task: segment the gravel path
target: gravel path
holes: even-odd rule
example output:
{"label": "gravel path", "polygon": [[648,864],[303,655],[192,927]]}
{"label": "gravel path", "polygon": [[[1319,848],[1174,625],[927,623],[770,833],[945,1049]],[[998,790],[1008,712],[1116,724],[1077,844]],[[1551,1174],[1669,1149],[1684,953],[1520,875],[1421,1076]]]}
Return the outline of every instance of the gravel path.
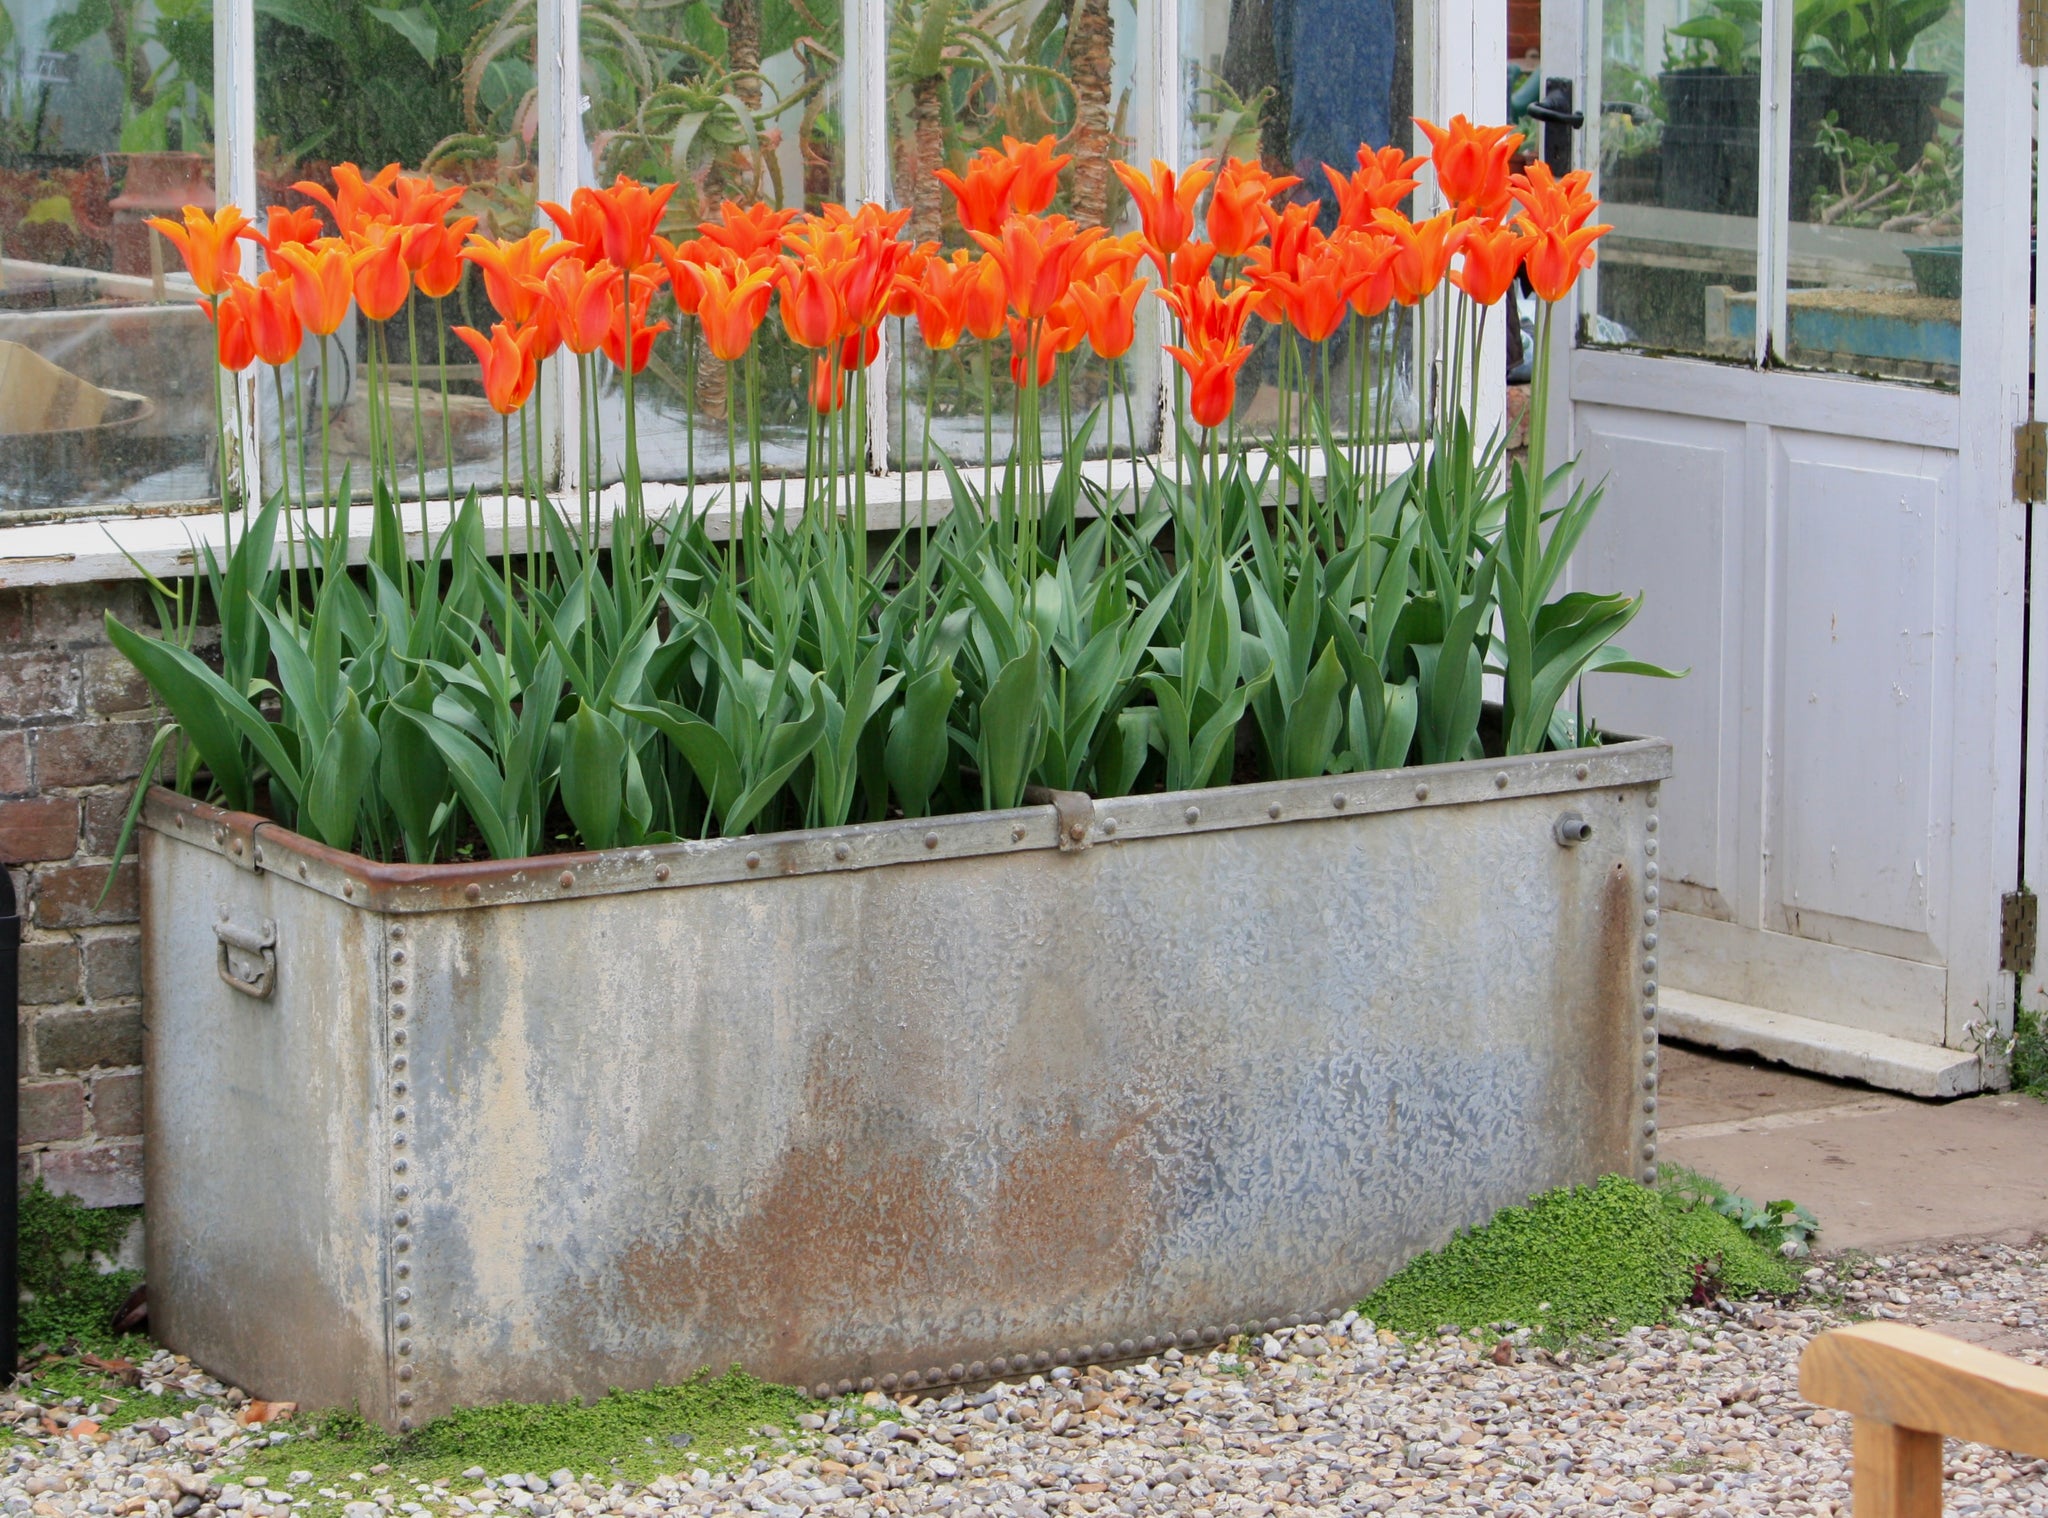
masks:
{"label": "gravel path", "polygon": [[[1797,1304],[1727,1304],[1690,1311],[1673,1327],[1632,1332],[1599,1357],[1558,1356],[1510,1344],[1487,1348],[1447,1338],[1406,1346],[1355,1321],[1264,1338],[1246,1355],[1168,1356],[1112,1371],[1065,1372],[964,1397],[895,1405],[872,1393],[860,1418],[806,1414],[802,1450],[758,1459],[734,1475],[665,1480],[637,1489],[572,1476],[474,1472],[443,1486],[389,1487],[378,1474],[350,1489],[236,1485],[237,1453],[267,1434],[239,1426],[227,1411],[247,1400],[164,1354],[144,1368],[149,1381],[192,1398],[192,1412],[114,1434],[59,1428],[89,1411],[18,1404],[2,1414],[20,1437],[0,1478],[0,1507],[23,1518],[270,1518],[342,1510],[348,1518],[400,1514],[764,1513],[1005,1515],[1464,1512],[1556,1514],[1609,1509],[1654,1515],[1737,1513],[1847,1514],[1848,1421],[1800,1402],[1796,1358],[1813,1332],[1859,1314],[1924,1322],[2041,1364],[2048,1360],[2048,1274],[2039,1240],[2029,1248],[1955,1243],[1862,1262],[1836,1261],[1809,1273],[1808,1297]],[[2048,1515],[2048,1463],[1950,1444],[1947,1498],[1950,1513]]]}

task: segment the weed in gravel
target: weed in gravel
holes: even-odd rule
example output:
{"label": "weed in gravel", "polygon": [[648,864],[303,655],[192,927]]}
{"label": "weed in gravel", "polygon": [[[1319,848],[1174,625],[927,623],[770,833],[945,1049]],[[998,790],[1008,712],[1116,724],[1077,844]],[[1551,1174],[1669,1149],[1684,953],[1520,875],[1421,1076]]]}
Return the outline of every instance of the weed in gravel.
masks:
{"label": "weed in gravel", "polygon": [[2015,1021],[2010,1058],[2010,1074],[2015,1088],[2037,1098],[2048,1099],[2048,1031],[2040,1012],[2019,1008],[2015,1012]]}
{"label": "weed in gravel", "polygon": [[1780,1240],[1768,1228],[1752,1234],[1712,1205],[1722,1188],[1674,1167],[1654,1189],[1616,1175],[1584,1188],[1560,1188],[1498,1213],[1489,1223],[1459,1235],[1442,1249],[1413,1261],[1359,1306],[1362,1313],[1398,1333],[1431,1333],[1445,1326],[1474,1332],[1509,1323],[1529,1327],[1540,1342],[1559,1343],[1602,1331],[1663,1322],[1701,1288],[1703,1266],[1709,1295],[1742,1296],[1789,1293],[1799,1285],[1799,1268],[1776,1252]]}
{"label": "weed in gravel", "polygon": [[389,1435],[354,1412],[333,1410],[287,1420],[275,1427],[293,1435],[288,1442],[252,1452],[239,1469],[242,1476],[261,1475],[307,1499],[315,1516],[387,1489],[403,1503],[422,1487],[466,1491],[477,1483],[460,1473],[479,1467],[494,1477],[515,1473],[547,1476],[565,1467],[576,1477],[644,1483],[663,1473],[727,1469],[758,1451],[786,1447],[802,1412],[822,1409],[797,1391],[757,1380],[735,1369],[720,1377],[701,1376],[680,1385],[643,1392],[616,1391],[593,1403],[505,1404],[454,1411],[403,1435]]}

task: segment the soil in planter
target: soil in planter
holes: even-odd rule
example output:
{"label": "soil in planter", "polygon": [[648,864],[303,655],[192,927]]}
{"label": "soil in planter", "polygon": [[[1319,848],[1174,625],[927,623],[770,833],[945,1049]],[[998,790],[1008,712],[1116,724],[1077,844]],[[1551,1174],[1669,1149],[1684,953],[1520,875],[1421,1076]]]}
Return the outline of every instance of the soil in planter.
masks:
{"label": "soil in planter", "polygon": [[238,1478],[261,1474],[280,1487],[294,1471],[312,1475],[290,1486],[304,1501],[294,1509],[320,1518],[383,1488],[410,1499],[414,1484],[445,1481],[447,1490],[469,1491],[479,1480],[461,1473],[479,1468],[495,1479],[512,1472],[546,1478],[565,1468],[576,1478],[644,1483],[665,1472],[685,1476],[700,1465],[716,1471],[734,1468],[758,1452],[779,1452],[817,1437],[801,1431],[800,1416],[830,1410],[792,1389],[762,1382],[735,1369],[720,1377],[701,1376],[678,1386],[638,1392],[615,1391],[594,1403],[502,1404],[448,1413],[405,1435],[389,1435],[351,1411],[334,1410],[288,1419],[274,1427],[294,1436],[282,1445],[253,1451],[236,1472]]}
{"label": "soil in planter", "polygon": [[1504,1209],[1485,1225],[1460,1235],[1443,1249],[1413,1261],[1360,1305],[1360,1312],[1396,1333],[1431,1334],[1446,1326],[1478,1332],[1509,1324],[1531,1328],[1540,1342],[1557,1343],[1597,1333],[1665,1322],[1671,1312],[1705,1292],[1733,1297],[1792,1292],[1799,1284],[1801,1264],[1778,1253],[1785,1236],[1773,1228],[1751,1233],[1710,1205],[1721,1189],[1688,1173],[1670,1167],[1655,1189],[1612,1175],[1588,1187],[1562,1188],[1535,1197],[1527,1206]]}

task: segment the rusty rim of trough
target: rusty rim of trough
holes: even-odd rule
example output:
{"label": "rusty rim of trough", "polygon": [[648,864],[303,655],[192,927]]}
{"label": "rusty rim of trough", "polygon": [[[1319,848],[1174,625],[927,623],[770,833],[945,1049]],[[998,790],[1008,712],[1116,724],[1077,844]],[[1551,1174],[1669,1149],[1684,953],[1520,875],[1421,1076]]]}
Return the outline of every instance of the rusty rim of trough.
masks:
{"label": "rusty rim of trough", "polygon": [[1069,792],[1035,792],[1033,805],[1007,810],[503,860],[427,865],[381,863],[310,840],[258,815],[227,811],[155,786],[149,794],[143,819],[155,832],[220,854],[241,869],[278,876],[360,908],[389,913],[421,913],[859,870],[1043,850],[1067,852],[1195,833],[1354,819],[1383,813],[1655,783],[1671,774],[1671,749],[1665,740],[1642,738],[1599,748],[1100,800]]}

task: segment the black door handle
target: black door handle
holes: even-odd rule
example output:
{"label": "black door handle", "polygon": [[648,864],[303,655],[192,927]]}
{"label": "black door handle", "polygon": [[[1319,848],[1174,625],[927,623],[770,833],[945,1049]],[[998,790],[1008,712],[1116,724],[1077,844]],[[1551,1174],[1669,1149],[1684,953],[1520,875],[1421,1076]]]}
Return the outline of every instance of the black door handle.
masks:
{"label": "black door handle", "polygon": [[1562,178],[1572,167],[1572,132],[1584,126],[1584,114],[1574,108],[1574,83],[1568,78],[1552,77],[1546,79],[1543,97],[1528,108],[1527,115],[1543,123],[1542,157],[1556,176]]}

